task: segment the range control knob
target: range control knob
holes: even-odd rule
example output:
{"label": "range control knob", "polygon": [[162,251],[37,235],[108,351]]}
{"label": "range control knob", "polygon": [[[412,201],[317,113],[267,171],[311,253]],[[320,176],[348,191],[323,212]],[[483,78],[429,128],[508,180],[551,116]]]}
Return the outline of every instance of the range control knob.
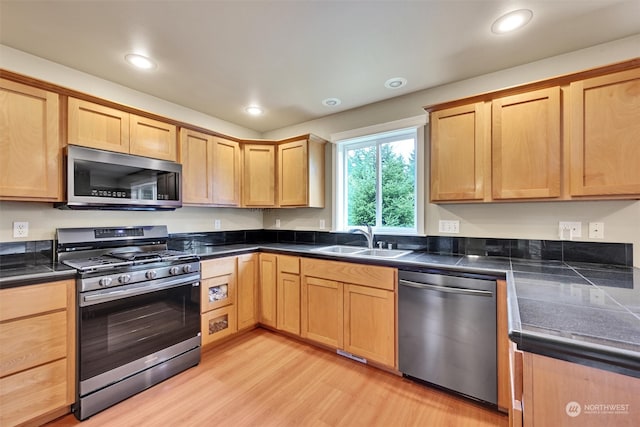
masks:
{"label": "range control knob", "polygon": [[170,275],[176,275],[180,273],[180,271],[179,267],[175,266],[172,266],[169,271]]}
{"label": "range control knob", "polygon": [[98,282],[101,287],[106,287],[112,284],[112,278],[108,277],[103,277]]}
{"label": "range control knob", "polygon": [[182,271],[185,273],[190,273],[192,270],[192,266],[189,264],[187,264],[182,267]]}
{"label": "range control knob", "polygon": [[119,283],[124,284],[129,283],[131,279],[131,275],[129,274],[124,274],[120,276],[119,277],[118,279]]}
{"label": "range control knob", "polygon": [[154,270],[150,270],[146,272],[145,276],[146,278],[151,280],[156,278],[157,276],[157,272]]}

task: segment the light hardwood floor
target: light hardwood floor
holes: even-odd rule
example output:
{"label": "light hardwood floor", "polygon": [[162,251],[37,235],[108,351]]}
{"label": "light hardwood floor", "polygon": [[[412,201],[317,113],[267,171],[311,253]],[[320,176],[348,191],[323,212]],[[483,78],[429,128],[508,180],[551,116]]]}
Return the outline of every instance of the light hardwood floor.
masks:
{"label": "light hardwood floor", "polygon": [[[505,415],[443,392],[419,385],[397,376],[350,360],[334,354],[263,329],[257,329],[215,348],[205,350],[199,365],[118,404],[81,423],[82,427],[105,426],[234,426],[463,426],[476,427],[491,426],[508,426],[508,421]],[[51,427],[71,426],[80,424],[71,414],[47,425]]]}

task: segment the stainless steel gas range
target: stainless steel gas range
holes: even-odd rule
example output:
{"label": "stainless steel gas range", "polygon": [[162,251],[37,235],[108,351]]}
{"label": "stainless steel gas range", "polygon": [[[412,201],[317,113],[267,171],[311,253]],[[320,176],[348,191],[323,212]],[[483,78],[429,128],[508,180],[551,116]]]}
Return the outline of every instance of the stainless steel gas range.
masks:
{"label": "stainless steel gas range", "polygon": [[168,234],[166,226],[126,226],[128,227],[66,228],[57,230],[56,252],[59,261],[77,270],[77,399],[73,408],[76,418],[83,420],[122,400],[199,363],[201,339],[200,328],[200,265],[198,256],[167,249]]}

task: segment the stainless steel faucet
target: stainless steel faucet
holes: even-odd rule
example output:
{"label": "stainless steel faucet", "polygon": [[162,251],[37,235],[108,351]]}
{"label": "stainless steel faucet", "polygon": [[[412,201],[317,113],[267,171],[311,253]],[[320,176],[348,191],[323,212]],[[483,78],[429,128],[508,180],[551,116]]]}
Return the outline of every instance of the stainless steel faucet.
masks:
{"label": "stainless steel faucet", "polygon": [[356,234],[362,234],[366,237],[369,249],[373,249],[374,238],[374,234],[370,225],[366,224],[367,229],[366,230],[360,229],[351,229],[350,232]]}

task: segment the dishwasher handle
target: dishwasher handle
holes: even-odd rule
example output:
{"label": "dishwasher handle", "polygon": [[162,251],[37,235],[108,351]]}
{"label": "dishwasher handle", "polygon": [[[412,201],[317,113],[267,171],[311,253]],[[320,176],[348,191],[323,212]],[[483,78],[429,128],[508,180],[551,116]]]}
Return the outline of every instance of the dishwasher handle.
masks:
{"label": "dishwasher handle", "polygon": [[489,291],[472,289],[452,287],[442,286],[422,283],[401,279],[398,284],[402,285],[420,289],[432,290],[441,292],[458,294],[475,296],[492,297],[494,292]]}

